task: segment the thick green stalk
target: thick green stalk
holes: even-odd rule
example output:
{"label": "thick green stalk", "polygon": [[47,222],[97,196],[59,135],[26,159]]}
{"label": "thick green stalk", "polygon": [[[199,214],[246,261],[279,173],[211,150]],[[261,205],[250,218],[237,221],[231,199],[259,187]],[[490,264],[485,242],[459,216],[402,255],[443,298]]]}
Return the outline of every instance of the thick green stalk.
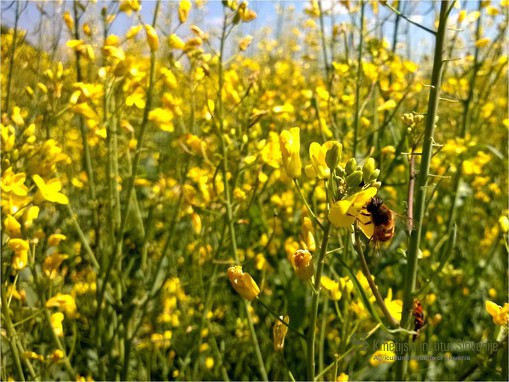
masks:
{"label": "thick green stalk", "polygon": [[[448,6],[449,2],[446,0],[441,3],[438,29],[436,35],[436,41],[433,67],[424,138],[421,161],[417,183],[417,194],[414,206],[414,220],[415,228],[410,239],[409,248],[407,255],[407,266],[405,278],[401,326],[404,328],[410,328],[410,318],[412,314],[414,293],[418,266],[418,255],[421,238],[423,234],[423,223],[425,212],[426,198],[430,165],[432,155],[434,131],[439,101],[442,72],[444,62],[443,58],[445,35],[447,31],[447,18],[450,10]],[[396,379],[401,380],[406,378],[407,361],[403,360],[407,352],[403,351],[403,359],[398,362]],[[405,340],[409,341],[408,335]]]}
{"label": "thick green stalk", "polygon": [[356,85],[355,112],[354,121],[354,134],[353,155],[354,159],[356,156],[359,136],[360,122],[360,96],[362,69],[362,60],[364,36],[363,37],[364,29],[365,3],[361,0],[361,8],[360,31],[360,38],[358,50]]}
{"label": "thick green stalk", "polygon": [[[223,177],[225,201],[227,212],[227,221],[231,244],[231,248],[236,262],[241,263],[237,251],[236,236],[231,198],[230,185],[228,179],[228,148],[224,134],[224,112],[223,97],[224,77],[223,66],[224,50],[227,34],[228,18],[225,13],[220,44],[219,70],[218,79],[218,112],[219,128],[218,135],[220,139],[222,152],[222,173]],[[250,302],[243,299],[244,306],[248,323],[250,333],[261,376],[264,381],[268,381],[268,377],[266,371],[258,340],[256,334],[252,317],[249,308]]]}
{"label": "thick green stalk", "polygon": [[321,287],[321,277],[323,270],[329,237],[331,228],[331,224],[328,219],[324,229],[322,243],[321,242],[320,252],[315,274],[313,295],[312,300],[310,321],[307,340],[307,363],[308,367],[307,374],[307,379],[310,381],[314,381],[315,377],[315,348],[316,326],[319,302],[319,295]]}

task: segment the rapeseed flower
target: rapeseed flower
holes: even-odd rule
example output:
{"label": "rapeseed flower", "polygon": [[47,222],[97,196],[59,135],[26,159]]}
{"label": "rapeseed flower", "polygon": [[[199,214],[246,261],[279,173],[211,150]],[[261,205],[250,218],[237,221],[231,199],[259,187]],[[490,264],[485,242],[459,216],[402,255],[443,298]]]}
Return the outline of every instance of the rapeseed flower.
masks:
{"label": "rapeseed flower", "polygon": [[251,301],[260,294],[260,290],[257,284],[249,274],[242,271],[242,266],[233,266],[228,269],[228,276],[231,283],[234,289],[244,298]]}
{"label": "rapeseed flower", "polygon": [[497,325],[507,325],[509,321],[509,304],[505,303],[503,307],[502,307],[491,301],[486,300],[485,305],[487,311],[493,318],[493,323]]}
{"label": "rapeseed flower", "polygon": [[282,154],[283,166],[288,176],[289,177],[294,179],[300,177],[301,173],[300,146],[300,130],[297,126],[288,130],[284,130],[279,136],[281,153]]}
{"label": "rapeseed flower", "polygon": [[305,281],[310,279],[314,275],[313,258],[311,254],[308,250],[300,249],[295,252],[291,258],[291,263],[296,273],[299,278]]}

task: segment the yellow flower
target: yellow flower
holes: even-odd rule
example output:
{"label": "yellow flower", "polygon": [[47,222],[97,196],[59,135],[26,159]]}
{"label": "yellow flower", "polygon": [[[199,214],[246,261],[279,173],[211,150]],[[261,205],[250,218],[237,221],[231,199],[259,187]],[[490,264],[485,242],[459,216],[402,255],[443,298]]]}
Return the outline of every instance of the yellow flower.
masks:
{"label": "yellow flower", "polygon": [[79,316],[74,298],[71,295],[58,293],[58,294],[50,299],[46,303],[46,307],[55,307],[62,311],[70,318],[76,318]]}
{"label": "yellow flower", "polygon": [[60,312],[56,312],[51,315],[50,322],[53,329],[53,330],[58,337],[63,337],[64,334],[63,329],[62,322],[64,318],[64,314]]}
{"label": "yellow flower", "polygon": [[192,6],[192,4],[190,0],[181,0],[179,4],[178,14],[180,23],[184,23],[187,19]]}
{"label": "yellow flower", "polygon": [[310,219],[306,217],[304,217],[303,222],[301,229],[301,239],[304,245],[304,247],[310,251],[314,251],[316,250],[316,246],[315,239],[313,233],[313,227]]}
{"label": "yellow flower", "polygon": [[211,357],[206,357],[205,362],[205,367],[210,370],[211,369],[214,367],[214,359]]}
{"label": "yellow flower", "polygon": [[493,322],[497,325],[507,325],[509,321],[509,313],[508,315],[509,308],[509,304],[505,303],[503,307],[500,306],[491,301],[486,300],[485,305],[487,311],[493,318]]}
{"label": "yellow flower", "polygon": [[182,50],[185,46],[185,42],[179,37],[175,34],[171,34],[168,39],[168,41],[170,48]]}
{"label": "yellow flower", "polygon": [[[276,352],[281,351],[283,351],[284,347],[285,336],[286,336],[288,329],[288,327],[278,320],[276,320],[276,322],[273,327],[274,345],[274,349]],[[289,324],[290,319],[288,315],[284,316],[280,316],[280,320],[281,319],[287,324]]]}
{"label": "yellow flower", "polygon": [[8,247],[14,251],[14,255],[12,259],[12,267],[16,270],[20,270],[26,267],[28,260],[28,256],[29,244],[27,240],[17,239],[19,238],[15,238],[8,241]]}
{"label": "yellow flower", "polygon": [[289,130],[285,130],[281,133],[279,138],[280,142],[280,146],[284,168],[288,177],[295,179],[301,175],[300,145],[300,130],[297,126]]}
{"label": "yellow flower", "polygon": [[151,25],[145,24],[145,29],[147,36],[148,43],[150,48],[151,52],[154,52],[158,50],[159,44],[159,39],[156,31]]}
{"label": "yellow flower", "polygon": [[278,135],[274,132],[269,132],[269,137],[266,143],[263,147],[261,151],[261,157],[263,162],[276,169],[280,167],[280,163],[282,158]]}
{"label": "yellow flower", "polygon": [[395,346],[393,341],[387,341],[381,345],[380,349],[375,352],[372,356],[370,360],[370,364],[375,367],[380,365],[384,363],[394,363],[396,355],[394,352]]}
{"label": "yellow flower", "polygon": [[23,219],[24,227],[28,229],[32,226],[34,220],[38,217],[40,209],[36,206],[30,206],[24,210],[23,217],[22,216]]}
{"label": "yellow flower", "polygon": [[385,304],[392,316],[395,320],[400,321],[401,319],[403,302],[400,300],[392,300],[392,290],[393,289],[389,288],[387,298],[384,299]]}
{"label": "yellow flower", "polygon": [[123,12],[130,16],[132,13],[132,11],[137,12],[141,10],[141,5],[140,5],[138,0],[122,0],[119,8],[120,12]]}
{"label": "yellow flower", "polygon": [[[338,201],[332,206],[328,217],[332,224],[337,227],[346,227],[354,223],[365,205],[377,194],[377,190],[374,186],[361,191],[345,199]],[[372,226],[374,224],[369,224],[365,227]]]}
{"label": "yellow flower", "polygon": [[327,152],[331,149],[336,146],[338,149],[339,156],[338,157],[338,161],[341,154],[342,146],[341,144],[335,141],[328,141],[321,145],[315,142],[312,142],[309,148],[309,153],[312,164],[306,166],[305,171],[306,175],[310,178],[314,178],[325,179],[330,177],[330,168],[326,162],[326,158]]}
{"label": "yellow flower", "polygon": [[67,238],[65,235],[61,234],[53,234],[49,236],[47,243],[49,247],[56,246],[58,246],[59,245],[61,241],[66,240]]}
{"label": "yellow flower", "polygon": [[27,359],[36,359],[40,361],[44,361],[44,357],[41,355],[31,351],[26,351],[21,354],[22,358]]}
{"label": "yellow flower", "polygon": [[172,332],[168,330],[166,330],[163,334],[159,333],[154,333],[152,334],[150,339],[156,348],[166,348],[170,347],[171,344]]}
{"label": "yellow flower", "polygon": [[341,299],[342,295],[339,282],[333,280],[326,276],[322,276],[321,279],[321,283],[322,287],[328,291],[330,297],[333,301],[337,301]]}
{"label": "yellow flower", "polygon": [[20,237],[21,235],[21,224],[11,215],[7,215],[6,219],[4,221],[4,227],[5,231],[11,238]]}
{"label": "yellow flower", "polygon": [[348,375],[342,372],[338,377],[337,375],[336,381],[339,382],[348,382],[349,378]]}
{"label": "yellow flower", "polygon": [[505,216],[501,216],[498,221],[501,228],[504,233],[507,233],[509,230],[509,221],[508,217],[504,215]]}
{"label": "yellow flower", "polygon": [[39,175],[34,175],[33,179],[39,190],[37,192],[34,198],[36,201],[40,202],[45,200],[50,202],[62,204],[68,204],[69,202],[67,196],[60,192],[62,185],[59,179],[55,178],[50,180],[46,183]]}
{"label": "yellow flower", "polygon": [[64,255],[57,252],[51,255],[46,257],[44,260],[43,264],[42,269],[45,275],[49,277],[51,279],[55,279],[57,275],[57,271],[63,261],[68,258],[68,255]]}
{"label": "yellow flower", "polygon": [[308,250],[299,249],[295,252],[291,258],[291,263],[299,278],[305,281],[310,279],[314,275],[313,258],[311,254]]}
{"label": "yellow flower", "polygon": [[64,358],[64,354],[62,350],[57,349],[51,354],[47,356],[47,359],[54,363],[55,363]]}
{"label": "yellow flower", "polygon": [[174,125],[173,123],[174,113],[170,110],[166,108],[155,108],[149,112],[148,120],[151,121],[163,131],[172,132],[174,131]]}
{"label": "yellow flower", "polygon": [[2,175],[2,180],[1,187],[3,192],[8,193],[12,193],[18,196],[27,196],[28,189],[24,183],[26,178],[25,172],[14,174],[10,166]]}
{"label": "yellow flower", "polygon": [[244,298],[248,300],[252,300],[260,294],[260,290],[257,284],[249,274],[242,271],[242,266],[233,266],[228,269],[228,276],[231,283],[234,289]]}

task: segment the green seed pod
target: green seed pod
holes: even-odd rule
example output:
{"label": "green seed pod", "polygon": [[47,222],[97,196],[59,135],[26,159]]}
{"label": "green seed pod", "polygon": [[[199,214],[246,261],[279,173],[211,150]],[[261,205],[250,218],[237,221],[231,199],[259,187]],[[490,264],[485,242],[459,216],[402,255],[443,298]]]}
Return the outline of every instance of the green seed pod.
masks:
{"label": "green seed pod", "polygon": [[356,171],[355,171],[346,178],[346,182],[348,186],[348,187],[352,188],[360,186],[359,185],[362,181],[362,171],[358,170]]}
{"label": "green seed pod", "polygon": [[371,175],[375,169],[375,161],[373,158],[369,157],[365,162],[362,168],[362,178],[365,183],[371,179]]}
{"label": "green seed pod", "polygon": [[357,167],[357,163],[355,158],[351,158],[347,163],[345,167],[346,173],[348,174],[352,174],[355,170],[356,172]]}

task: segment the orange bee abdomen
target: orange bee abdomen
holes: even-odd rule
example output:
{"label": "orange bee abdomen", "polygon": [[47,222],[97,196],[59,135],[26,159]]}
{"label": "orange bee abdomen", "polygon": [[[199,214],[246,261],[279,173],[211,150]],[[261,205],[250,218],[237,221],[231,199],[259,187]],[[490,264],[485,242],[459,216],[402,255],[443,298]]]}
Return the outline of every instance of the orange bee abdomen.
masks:
{"label": "orange bee abdomen", "polygon": [[374,226],[374,233],[372,239],[375,244],[379,242],[385,242],[389,240],[394,236],[395,228],[395,223],[394,214],[392,210],[385,205],[383,203],[382,199],[374,197],[366,206],[367,211],[371,214],[372,222]]}

